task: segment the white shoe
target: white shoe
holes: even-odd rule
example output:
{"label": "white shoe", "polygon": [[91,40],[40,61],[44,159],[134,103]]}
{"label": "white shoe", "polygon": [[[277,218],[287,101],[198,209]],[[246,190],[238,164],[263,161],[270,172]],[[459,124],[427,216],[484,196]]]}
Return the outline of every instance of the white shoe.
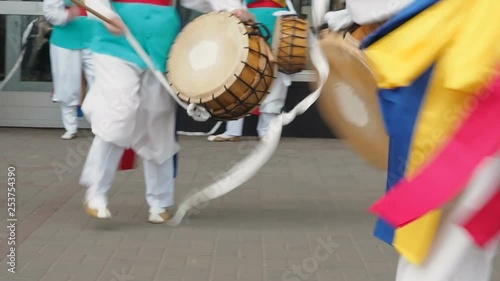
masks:
{"label": "white shoe", "polygon": [[65,140],[69,140],[75,138],[76,138],[76,133],[74,133],[66,131],[61,137],[61,139]]}
{"label": "white shoe", "polygon": [[87,189],[87,191],[84,203],[84,208],[87,214],[92,217],[94,218],[103,219],[107,219],[111,218],[111,214],[108,208],[107,207],[106,200],[104,197],[100,196],[96,196],[92,198],[91,197],[89,192]]}
{"label": "white shoe", "polygon": [[238,136],[234,136],[222,134],[218,135],[213,135],[208,137],[207,140],[211,142],[236,142],[240,141],[240,137]]}
{"label": "white shoe", "polygon": [[161,224],[166,222],[170,220],[171,218],[170,214],[167,211],[163,210],[154,210],[152,207],[149,212],[149,215],[148,220],[150,223],[157,224]]}

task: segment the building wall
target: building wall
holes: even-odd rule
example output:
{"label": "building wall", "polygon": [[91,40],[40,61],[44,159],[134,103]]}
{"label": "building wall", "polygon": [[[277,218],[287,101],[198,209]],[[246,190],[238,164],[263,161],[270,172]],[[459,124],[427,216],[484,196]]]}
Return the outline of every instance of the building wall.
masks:
{"label": "building wall", "polygon": [[[13,69],[18,59],[22,59],[21,65],[0,93],[0,126],[15,127],[43,127],[62,128],[59,107],[51,101],[52,82],[48,49],[48,44],[43,39],[42,28],[38,26],[34,27],[27,41],[27,47],[24,56],[20,56],[21,50],[21,37],[29,23],[41,16],[41,1],[0,1],[0,81]],[[284,128],[283,135],[291,137],[333,137],[322,121],[317,112],[315,105],[308,111],[299,117],[291,124]],[[315,79],[310,75],[302,75],[302,78],[296,78],[289,90],[285,111],[289,110],[311,92],[307,82]],[[201,123],[195,122],[179,109],[179,130],[195,132],[205,132],[210,130],[216,122],[212,121]],[[246,118],[244,131],[246,135],[256,135],[255,129],[257,120],[257,116],[250,116]],[[181,12],[186,23],[201,14],[180,7]],[[309,1],[295,1],[295,5],[301,13],[309,14]],[[80,123],[80,128],[89,128],[88,124],[82,117]],[[223,131],[224,127],[218,131]]]}

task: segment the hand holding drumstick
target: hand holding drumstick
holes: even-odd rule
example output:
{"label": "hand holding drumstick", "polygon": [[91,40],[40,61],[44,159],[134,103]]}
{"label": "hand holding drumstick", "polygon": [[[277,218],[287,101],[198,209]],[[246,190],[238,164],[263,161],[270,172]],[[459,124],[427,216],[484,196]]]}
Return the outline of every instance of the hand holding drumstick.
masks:
{"label": "hand holding drumstick", "polygon": [[256,22],[256,18],[254,14],[249,12],[247,9],[237,9],[232,12],[232,14],[239,18],[242,22],[250,22],[248,21]]}
{"label": "hand holding drumstick", "polygon": [[[257,22],[255,15],[252,13],[247,9],[237,9],[232,12],[232,14],[239,18],[242,22]],[[276,62],[272,51],[269,46],[266,42],[263,42],[261,46],[264,48],[263,52],[265,52],[269,59],[272,63]],[[265,40],[263,39],[261,38],[261,40]]]}

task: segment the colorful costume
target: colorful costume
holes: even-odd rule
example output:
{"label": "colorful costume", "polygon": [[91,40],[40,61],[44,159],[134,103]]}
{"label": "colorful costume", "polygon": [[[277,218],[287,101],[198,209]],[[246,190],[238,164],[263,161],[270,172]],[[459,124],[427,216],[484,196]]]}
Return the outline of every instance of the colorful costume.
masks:
{"label": "colorful costume", "polygon": [[[484,249],[472,243],[486,239],[471,239],[468,233],[480,233],[477,221],[494,220],[489,223],[498,226],[498,208],[491,207],[500,186],[500,158],[493,156],[499,152],[499,136],[494,134],[484,135],[487,149],[477,149],[482,141],[470,142],[482,134],[471,136],[471,127],[468,122],[480,122],[476,115],[487,112],[488,106],[476,111],[470,102],[485,106],[479,100],[489,98],[490,107],[494,104],[499,85],[496,74],[500,61],[500,51],[496,43],[500,30],[495,13],[500,7],[495,0],[480,0],[473,3],[456,0],[422,0],[403,7],[379,29],[365,39],[362,45],[378,81],[380,102],[390,140],[390,147],[387,188],[389,194],[371,209],[382,217],[377,224],[375,235],[396,248],[401,254],[396,281],[467,281],[471,280],[488,281],[491,277],[493,259],[497,245],[498,228],[483,230],[489,237]],[[350,18],[357,24],[372,23],[355,16],[374,9],[357,1],[347,1]],[[448,212],[442,212],[441,208],[458,194],[448,191],[458,187],[466,190]],[[495,108],[490,115],[482,115],[484,122],[494,117]],[[495,82],[492,87],[487,82],[493,78]],[[482,213],[474,215],[479,209],[484,209]],[[458,170],[449,170],[450,165]],[[375,17],[372,22],[382,20]],[[461,178],[457,182],[453,177]]]}
{"label": "colorful costume", "polygon": [[[153,223],[162,223],[170,218],[165,209],[174,204],[175,156],[179,150],[175,132],[177,104],[132,48],[124,36],[116,36],[110,33],[102,22],[98,24],[91,47],[94,54],[96,73],[96,80],[82,106],[85,116],[91,124],[95,136],[82,172],[80,183],[88,188],[85,201],[85,208],[90,215],[100,218],[110,218],[106,193],[110,188],[121,158],[125,149],[131,148],[143,159],[146,188],[146,200],[149,206],[149,221]],[[106,0],[87,0],[85,4],[109,18],[120,17],[151,58],[158,69],[165,72],[167,57],[171,46],[180,29],[180,20],[176,9],[169,0],[133,0],[115,1],[111,4]]]}
{"label": "colorful costume", "polygon": [[70,20],[67,8],[74,5],[70,0],[44,0],[43,5],[43,13],[48,22],[53,25],[53,29],[50,40],[50,54],[54,91],[52,99],[60,104],[62,116],[63,124],[66,131],[62,138],[65,139],[70,139],[75,137],[78,129],[77,108],[81,103],[82,89],[82,68],[85,75],[85,79],[90,86],[94,80],[94,68],[91,52],[89,48],[93,29],[94,21],[88,19],[84,10],[80,9],[80,16]]}
{"label": "colorful costume", "polygon": [[[269,94],[262,103],[259,108],[259,120],[257,126],[257,132],[259,137],[263,137],[267,131],[271,120],[283,110],[286,99],[288,88],[291,84],[290,76],[278,71],[277,77],[272,86]],[[248,8],[250,12],[256,16],[257,22],[264,24],[269,30],[271,35],[273,34],[276,21],[275,13],[281,11],[287,11],[287,6],[285,2],[280,0],[276,1],[268,0],[246,0],[246,5],[238,0],[233,0],[233,3],[226,4],[218,3],[214,7],[220,10],[232,10],[240,8]],[[208,141],[234,141],[239,139],[243,132],[244,118],[227,122],[226,130],[223,134],[209,137]],[[272,44],[272,37],[267,43]]]}

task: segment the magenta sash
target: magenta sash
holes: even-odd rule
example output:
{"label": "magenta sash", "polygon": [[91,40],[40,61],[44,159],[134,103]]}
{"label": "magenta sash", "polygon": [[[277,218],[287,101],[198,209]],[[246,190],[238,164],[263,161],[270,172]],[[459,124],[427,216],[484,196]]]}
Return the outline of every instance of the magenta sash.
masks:
{"label": "magenta sash", "polygon": [[488,202],[485,206],[467,221],[464,225],[464,227],[470,234],[474,239],[477,245],[484,247],[495,238],[500,232],[500,185],[499,185],[496,193]]}

